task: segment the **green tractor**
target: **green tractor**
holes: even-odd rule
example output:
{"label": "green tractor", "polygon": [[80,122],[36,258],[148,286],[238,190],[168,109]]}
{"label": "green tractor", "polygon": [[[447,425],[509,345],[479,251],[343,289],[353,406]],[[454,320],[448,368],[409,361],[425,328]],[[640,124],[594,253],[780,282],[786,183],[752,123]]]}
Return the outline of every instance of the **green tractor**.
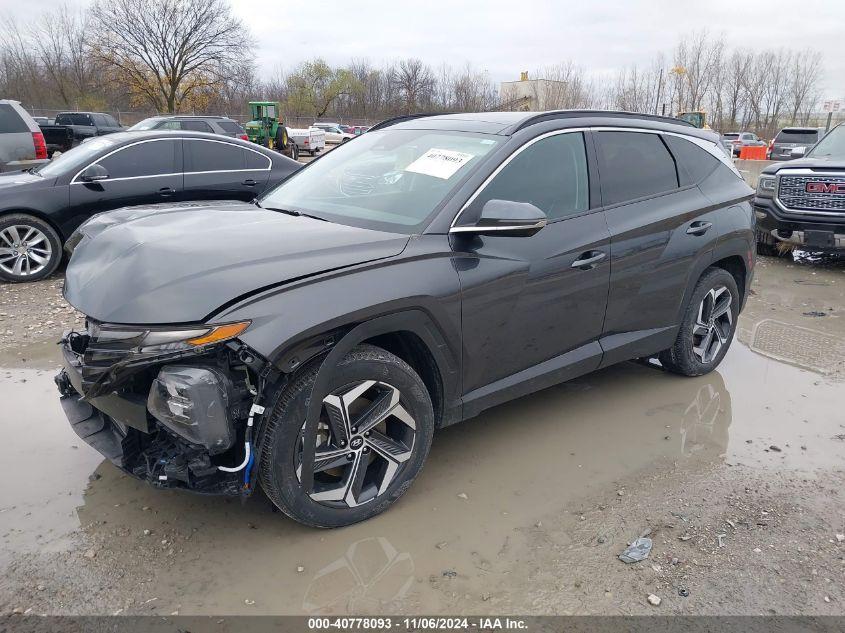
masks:
{"label": "green tractor", "polygon": [[270,102],[256,101],[249,103],[251,120],[245,124],[245,127],[249,140],[270,149],[274,149],[294,159],[298,159],[298,149],[296,143],[289,138],[288,131],[282,119],[279,102]]}

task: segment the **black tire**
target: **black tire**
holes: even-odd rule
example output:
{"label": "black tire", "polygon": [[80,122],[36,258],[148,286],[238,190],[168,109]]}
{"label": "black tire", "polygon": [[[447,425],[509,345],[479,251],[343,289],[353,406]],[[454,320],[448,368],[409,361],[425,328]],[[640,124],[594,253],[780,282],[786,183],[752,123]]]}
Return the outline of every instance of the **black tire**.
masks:
{"label": "black tire", "polygon": [[291,142],[290,145],[290,157],[294,160],[298,160],[299,156],[299,151],[298,147],[295,142]]}
{"label": "black tire", "polygon": [[347,137],[343,137],[340,144],[348,142],[350,139]]}
{"label": "black tire", "polygon": [[[671,372],[687,376],[698,376],[708,373],[717,367],[727,352],[735,334],[741,299],[736,282],[731,274],[721,268],[709,268],[704,273],[696,285],[683,316],[678,334],[672,347],[660,353],[658,357],[663,367]],[[694,333],[698,321],[700,308],[704,309],[704,301],[711,291],[718,292],[724,288],[730,295],[730,303],[728,309],[731,325],[726,326],[723,316],[721,323],[714,326],[705,314],[705,320],[709,323],[708,327],[719,327],[719,331],[713,330],[720,347],[709,359],[706,350],[702,358],[694,349],[698,341],[698,349],[702,348],[703,337]]]}
{"label": "black tire", "polygon": [[[332,375],[329,393],[342,392],[350,386],[366,381],[375,380],[395,387],[401,395],[401,404],[416,423],[409,455],[382,492],[357,506],[349,507],[336,501],[334,507],[315,500],[302,489],[297,473],[300,458],[302,433],[308,400],[320,364],[317,360],[301,370],[278,395],[269,413],[264,434],[259,466],[261,484],[266,494],[280,510],[298,522],[314,527],[329,528],[345,526],[367,519],[386,510],[407,490],[420,471],[429,451],[434,429],[434,416],[430,397],[423,381],[409,365],[391,353],[372,345],[362,345],[355,348],[339,362]],[[348,446],[353,447],[356,435],[350,435]],[[377,452],[373,451],[370,459],[374,465]],[[322,399],[330,394],[315,394]]]}
{"label": "black tire", "polygon": [[[37,243],[30,241],[30,249],[28,253],[28,257],[21,260],[21,274],[15,274],[15,260],[9,260],[10,251],[4,250],[0,254],[0,280],[16,283],[35,281],[45,278],[54,272],[61,262],[62,256],[62,242],[58,234],[51,225],[39,218],[25,214],[12,214],[0,216],[0,249],[9,249],[15,246],[7,241],[12,237],[3,231],[15,231],[21,238],[26,237],[26,231],[34,230],[38,232],[44,239]],[[27,262],[30,270],[37,268],[36,272],[26,273]],[[35,261],[36,255],[40,259],[46,258],[46,262]]]}
{"label": "black tire", "polygon": [[279,152],[283,152],[287,150],[290,143],[290,139],[285,127],[280,124],[277,128],[276,138],[275,139],[275,150]]}
{"label": "black tire", "polygon": [[780,255],[780,252],[777,247],[777,242],[773,236],[770,233],[757,229],[756,234],[756,251],[758,255],[776,257]]}

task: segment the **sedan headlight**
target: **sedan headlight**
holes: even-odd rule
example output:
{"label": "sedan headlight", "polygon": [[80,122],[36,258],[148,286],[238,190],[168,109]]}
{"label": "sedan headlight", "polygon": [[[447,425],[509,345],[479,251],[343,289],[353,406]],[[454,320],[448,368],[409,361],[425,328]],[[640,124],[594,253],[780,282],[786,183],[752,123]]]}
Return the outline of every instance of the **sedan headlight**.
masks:
{"label": "sedan headlight", "polygon": [[114,343],[123,348],[132,348],[141,353],[154,353],[189,350],[195,349],[208,345],[223,342],[236,337],[245,331],[252,322],[244,321],[230,324],[163,329],[153,328],[143,330],[124,326],[89,324],[89,334],[99,342],[107,342]]}
{"label": "sedan headlight", "polygon": [[770,175],[761,175],[758,180],[757,191],[757,196],[768,197],[773,197],[775,190],[777,181],[776,176]]}

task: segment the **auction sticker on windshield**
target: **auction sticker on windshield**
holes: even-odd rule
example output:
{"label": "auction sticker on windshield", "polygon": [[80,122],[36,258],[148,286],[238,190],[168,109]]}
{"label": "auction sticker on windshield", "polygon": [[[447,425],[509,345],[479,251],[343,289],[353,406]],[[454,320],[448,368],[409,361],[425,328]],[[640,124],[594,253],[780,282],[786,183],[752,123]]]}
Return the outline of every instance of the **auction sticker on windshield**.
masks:
{"label": "auction sticker on windshield", "polygon": [[431,148],[424,154],[405,168],[405,171],[412,172],[444,179],[448,179],[470,160],[474,157],[474,155],[458,151],[434,148]]}

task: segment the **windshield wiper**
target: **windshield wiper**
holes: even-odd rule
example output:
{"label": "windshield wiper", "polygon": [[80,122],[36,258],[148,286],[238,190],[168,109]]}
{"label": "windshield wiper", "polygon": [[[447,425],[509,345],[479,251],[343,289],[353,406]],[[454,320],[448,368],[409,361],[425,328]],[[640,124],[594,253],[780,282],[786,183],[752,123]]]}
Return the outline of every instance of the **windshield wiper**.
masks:
{"label": "windshield wiper", "polygon": [[257,200],[253,203],[260,208],[282,213],[296,217],[305,217],[322,221],[329,221],[324,218],[314,215],[297,210],[291,209],[286,209],[277,207],[263,206],[262,207]]}

